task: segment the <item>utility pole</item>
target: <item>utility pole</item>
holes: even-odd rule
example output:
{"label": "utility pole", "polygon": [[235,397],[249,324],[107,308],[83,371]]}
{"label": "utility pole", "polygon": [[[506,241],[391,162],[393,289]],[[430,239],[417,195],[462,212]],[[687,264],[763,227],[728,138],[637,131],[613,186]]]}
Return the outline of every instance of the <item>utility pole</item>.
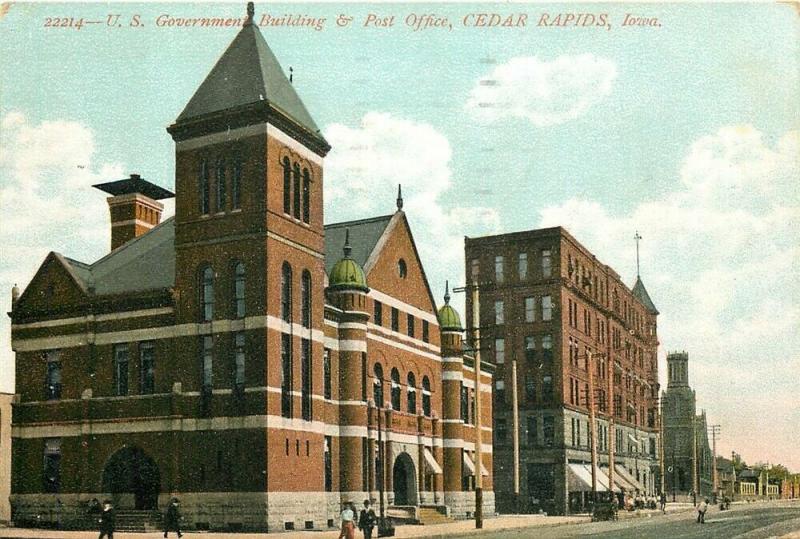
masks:
{"label": "utility pole", "polygon": [[516,353],[512,359],[512,397],[513,413],[512,417],[513,421],[513,476],[514,504],[515,512],[519,513],[519,445],[519,421],[518,398]]}
{"label": "utility pole", "polygon": [[695,502],[699,498],[698,479],[697,447],[696,416],[693,411],[692,420],[692,478],[693,490],[695,497]]}
{"label": "utility pole", "polygon": [[665,494],[665,469],[664,446],[664,437],[663,414],[663,400],[660,396],[657,401],[657,408],[659,415],[659,448],[660,470],[660,493]]}
{"label": "utility pole", "polygon": [[587,397],[589,409],[589,414],[591,437],[590,443],[591,451],[591,464],[592,498],[592,502],[595,503],[597,499],[597,448],[596,437],[597,433],[595,417],[594,396],[594,388],[593,377],[594,363],[592,360],[592,354],[591,350],[587,350],[587,354],[589,382],[589,389]]}
{"label": "utility pole", "polygon": [[475,490],[475,501],[476,505],[475,514],[475,525],[477,529],[483,528],[482,515],[482,452],[481,389],[480,331],[480,319],[478,283],[474,281],[471,288],[473,313],[472,321],[473,327],[474,370],[475,374],[475,412],[476,416],[475,427],[475,455],[476,459],[475,466],[476,485]]}
{"label": "utility pole", "polygon": [[718,480],[716,462],[716,438],[720,431],[721,427],[718,423],[709,427],[712,435],[712,483],[713,495],[717,497],[718,489]]}

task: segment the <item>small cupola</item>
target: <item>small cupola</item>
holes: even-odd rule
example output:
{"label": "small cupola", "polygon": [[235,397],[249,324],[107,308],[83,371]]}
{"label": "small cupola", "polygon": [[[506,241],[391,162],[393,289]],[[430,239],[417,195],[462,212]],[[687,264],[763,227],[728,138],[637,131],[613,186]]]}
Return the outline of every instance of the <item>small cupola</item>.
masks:
{"label": "small cupola", "polygon": [[131,174],[129,178],[95,185],[92,186],[113,196],[106,198],[109,206],[111,221],[111,251],[135,238],[144,234],[159,224],[164,206],[158,200],[175,197],[173,193],[142,178],[137,174]]}
{"label": "small cupola", "polygon": [[444,297],[445,304],[439,309],[438,314],[439,324],[442,331],[455,331],[459,332],[463,331],[459,314],[449,303],[450,299],[449,288],[449,282],[446,281],[446,289]]}
{"label": "small cupola", "polygon": [[343,249],[344,256],[333,267],[330,272],[328,290],[331,291],[343,291],[354,290],[368,293],[369,291],[365,274],[362,268],[351,256],[352,250],[349,239],[349,227],[345,232],[345,243]]}

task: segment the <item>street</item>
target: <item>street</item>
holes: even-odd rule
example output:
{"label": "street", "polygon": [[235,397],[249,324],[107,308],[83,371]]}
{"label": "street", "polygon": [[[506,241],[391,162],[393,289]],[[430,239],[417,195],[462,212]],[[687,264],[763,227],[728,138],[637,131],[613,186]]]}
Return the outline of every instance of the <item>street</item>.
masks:
{"label": "street", "polygon": [[[769,504],[758,503],[732,506],[730,510],[721,511],[716,507],[709,508],[704,525],[696,524],[696,512],[690,511],[664,515],[656,515],[649,518],[634,518],[611,522],[603,522],[551,527],[542,527],[535,530],[537,539],[573,537],[612,537],[622,539],[667,538],[671,539],[688,538],[741,538],[754,539],[783,536],[795,532],[800,538],[800,506],[796,503],[773,502]],[[501,532],[493,536],[499,539],[530,537],[531,530],[520,529]]]}

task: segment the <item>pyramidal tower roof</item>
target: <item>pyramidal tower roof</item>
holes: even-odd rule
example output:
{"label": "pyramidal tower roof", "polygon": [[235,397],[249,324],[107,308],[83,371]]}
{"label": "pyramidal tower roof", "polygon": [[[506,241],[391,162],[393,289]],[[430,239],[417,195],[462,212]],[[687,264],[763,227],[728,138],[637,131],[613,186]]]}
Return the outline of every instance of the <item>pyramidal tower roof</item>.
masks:
{"label": "pyramidal tower roof", "polygon": [[224,111],[239,113],[250,108],[258,110],[273,109],[312,135],[324,141],[319,133],[319,128],[309,113],[253,19],[254,10],[251,1],[248,5],[248,15],[241,29],[196,91],[176,120],[175,125],[206,119]]}
{"label": "pyramidal tower roof", "polygon": [[659,312],[650,297],[639,275],[637,279],[632,291],[633,295],[646,307],[651,314],[658,315]]}

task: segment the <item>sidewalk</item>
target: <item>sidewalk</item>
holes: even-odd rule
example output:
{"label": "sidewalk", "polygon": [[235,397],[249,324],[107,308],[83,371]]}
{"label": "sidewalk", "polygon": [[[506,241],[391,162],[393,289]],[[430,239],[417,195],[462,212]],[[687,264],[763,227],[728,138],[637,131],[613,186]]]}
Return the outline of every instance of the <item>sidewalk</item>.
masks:
{"label": "sidewalk", "polygon": [[[397,527],[395,537],[402,538],[424,537],[430,539],[482,536],[491,537],[495,532],[541,526],[555,526],[589,522],[589,518],[584,516],[504,515],[485,519],[483,530],[476,530],[474,520],[462,520],[444,524],[430,525],[406,525]],[[292,539],[337,539],[339,532],[335,530],[327,531],[306,531],[266,533],[194,532],[185,532],[183,536],[187,539],[265,539],[269,538]],[[68,531],[10,528],[0,528],[0,539],[95,539],[99,534],[95,531]],[[160,531],[146,533],[114,533],[115,539],[153,539],[164,537]],[[359,531],[356,537],[362,537]],[[176,536],[171,532],[170,537]]]}
{"label": "sidewalk", "polygon": [[[628,511],[620,510],[618,513],[618,519],[621,520],[632,518],[651,517],[660,515],[663,513],[658,509],[638,509],[640,510]],[[696,508],[690,503],[667,502],[665,509],[667,514],[693,510]]]}

